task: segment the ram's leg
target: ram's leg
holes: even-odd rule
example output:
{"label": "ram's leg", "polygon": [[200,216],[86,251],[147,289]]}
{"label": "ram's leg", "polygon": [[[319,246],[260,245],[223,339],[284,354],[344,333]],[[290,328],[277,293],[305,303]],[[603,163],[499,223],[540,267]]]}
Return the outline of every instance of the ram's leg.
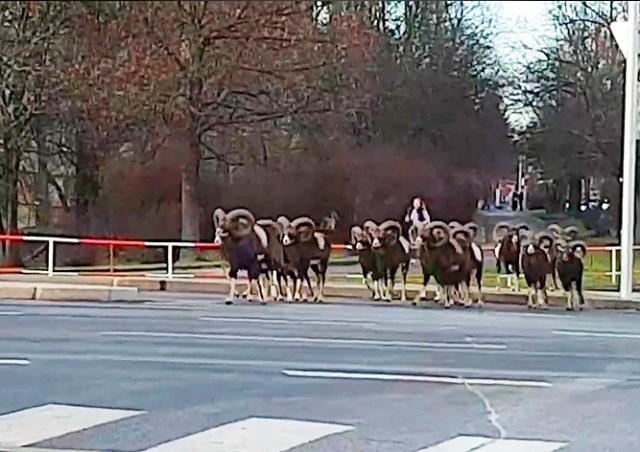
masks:
{"label": "ram's leg", "polygon": [[467,281],[461,283],[461,293],[463,302],[465,307],[468,308],[472,306],[473,302],[471,296],[470,289],[470,285]]}
{"label": "ram's leg", "polygon": [[482,290],[482,268],[475,270],[475,277],[478,289],[477,302],[478,306],[481,307],[484,305]]}
{"label": "ram's leg", "polygon": [[298,276],[297,281],[298,281],[295,287],[294,294],[294,301],[301,301],[302,299],[302,287],[304,283],[304,281],[303,277]]}
{"label": "ram's leg", "polygon": [[[314,297],[314,293],[310,279],[308,272],[305,272],[304,276],[307,286],[309,290],[309,296],[307,297],[306,295],[302,294],[301,293],[303,301],[307,301],[309,299],[313,299]],[[302,287],[301,290],[302,292]]]}
{"label": "ram's leg", "polygon": [[449,309],[454,303],[453,296],[454,287],[452,286],[445,286],[443,289],[444,302],[445,308]]}
{"label": "ram's leg", "polygon": [[570,286],[567,292],[566,291],[567,299],[567,303],[566,310],[569,311],[573,311],[573,291],[571,287]]}
{"label": "ram's leg", "polygon": [[371,283],[370,282],[368,277],[368,273],[367,273],[363,271],[363,283],[369,291],[373,292],[374,290]]}
{"label": "ram's leg", "polygon": [[237,279],[234,277],[230,277],[230,281],[229,288],[230,288],[228,296],[225,301],[226,304],[232,304],[235,298],[236,292],[236,285]]}
{"label": "ram's leg", "polygon": [[319,302],[323,302],[324,300],[324,292],[326,280],[326,273],[327,269],[325,266],[322,272],[321,272],[319,276],[321,283],[320,282],[319,293],[316,300]]}
{"label": "ram's leg", "polygon": [[439,284],[437,284],[436,287],[436,293],[434,299],[435,302],[439,302],[443,300],[443,298],[447,298],[445,296],[445,289]]}
{"label": "ram's leg", "polygon": [[395,281],[396,277],[397,267],[390,269],[389,274],[389,280],[385,299],[390,302],[393,298],[395,290]]}
{"label": "ram's leg", "polygon": [[543,287],[543,289],[542,293],[543,297],[544,309],[548,309],[548,293],[546,289],[546,288]]}
{"label": "ram's leg", "polygon": [[[257,287],[256,284],[252,282],[252,291],[257,294],[258,298],[260,296],[259,291],[254,289],[262,287],[267,289],[269,286],[269,278],[268,274],[263,274],[265,273],[260,272],[255,280],[257,281]],[[269,293],[268,291],[267,294]]]}
{"label": "ram's leg", "polygon": [[546,290],[544,282],[541,282],[537,291],[538,303],[538,307],[543,308],[541,309],[546,309],[547,305],[547,299]]}
{"label": "ram's leg", "polygon": [[250,278],[248,282],[248,286],[247,291],[246,300],[250,302],[254,300],[254,296],[255,292],[254,293],[255,286],[254,282],[252,278]]}
{"label": "ram's leg", "polygon": [[255,278],[257,279],[252,279],[253,283],[257,286],[257,294],[261,303],[266,303],[265,298],[265,291],[266,287],[263,287],[260,278]]}
{"label": "ram's leg", "polygon": [[251,289],[252,289],[250,280],[247,282],[247,286],[245,290],[241,295],[242,298],[248,299],[251,295]]}
{"label": "ram's leg", "polygon": [[291,287],[287,282],[286,285],[287,296],[286,298],[288,302],[293,302],[294,300],[294,295],[295,291],[296,291],[298,278],[294,276],[291,279]]}
{"label": "ram's leg", "polygon": [[407,267],[402,269],[402,282],[401,297],[401,301],[406,303],[407,299],[406,286],[407,286],[408,266],[407,264]]}
{"label": "ram's leg", "polygon": [[284,278],[285,284],[286,286],[286,275],[284,275],[282,269],[281,270],[276,272],[277,274],[277,290],[278,292],[277,301],[282,302],[285,298],[285,294],[283,290],[283,285],[282,283]]}
{"label": "ram's leg", "polygon": [[279,295],[278,284],[278,275],[277,271],[271,269],[270,274],[269,283],[270,296],[273,300],[277,300]]}
{"label": "ram's leg", "polygon": [[534,288],[530,286],[528,288],[528,292],[527,305],[528,309],[534,309],[535,307],[534,298],[533,300],[534,294]]}

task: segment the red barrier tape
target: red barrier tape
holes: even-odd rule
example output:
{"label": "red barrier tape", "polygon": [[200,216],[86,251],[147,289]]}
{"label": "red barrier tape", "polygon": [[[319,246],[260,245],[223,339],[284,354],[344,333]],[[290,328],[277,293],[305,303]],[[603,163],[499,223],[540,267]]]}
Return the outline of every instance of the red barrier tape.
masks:
{"label": "red barrier tape", "polygon": [[147,246],[145,241],[132,240],[120,239],[102,239],[82,238],[78,240],[81,245],[92,246],[110,246],[135,247],[143,248]]}
{"label": "red barrier tape", "polygon": [[[78,244],[88,246],[112,246],[141,248],[166,247],[170,244],[177,248],[181,248],[180,241],[151,241],[123,239],[96,238],[78,238]],[[64,240],[71,238],[30,235],[0,234],[0,241],[13,242],[23,242],[27,241],[44,242],[51,240],[58,243],[71,243]],[[209,242],[181,242],[185,243],[184,248],[194,248],[198,250],[216,250],[220,249],[220,245]],[[587,252],[603,252],[621,248],[618,246],[596,246],[587,248]],[[348,249],[346,244],[335,244],[331,247],[333,251],[340,251]],[[483,251],[488,252],[494,250],[494,246],[482,246]]]}

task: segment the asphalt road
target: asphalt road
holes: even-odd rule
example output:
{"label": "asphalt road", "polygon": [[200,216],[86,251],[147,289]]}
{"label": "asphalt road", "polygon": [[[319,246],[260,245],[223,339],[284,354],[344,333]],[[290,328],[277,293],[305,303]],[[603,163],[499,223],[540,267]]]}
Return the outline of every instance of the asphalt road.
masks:
{"label": "asphalt road", "polygon": [[[539,313],[333,305],[222,305],[222,297],[195,297],[143,305],[113,305],[21,303],[0,303],[0,445],[102,451],[225,452],[353,452],[464,452],[472,449],[445,442],[461,435],[487,438],[456,438],[457,443],[486,444],[478,452],[594,452],[639,450],[640,438],[636,420],[640,410],[640,330],[638,314],[602,312],[566,313],[559,311]],[[538,442],[489,442],[498,437]]]}

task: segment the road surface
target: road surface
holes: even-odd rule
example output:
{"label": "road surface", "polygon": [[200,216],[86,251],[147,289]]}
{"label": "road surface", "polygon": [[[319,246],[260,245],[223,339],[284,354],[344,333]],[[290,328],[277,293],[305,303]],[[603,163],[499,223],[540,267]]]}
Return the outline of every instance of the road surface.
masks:
{"label": "road surface", "polygon": [[196,297],[145,305],[113,305],[24,303],[0,303],[0,444],[0,451],[24,447],[102,451],[206,452],[418,452],[553,452],[637,451],[640,438],[637,421],[640,410],[640,331],[637,314],[602,312],[571,314],[558,311],[539,313],[338,305],[223,305],[221,297]]}

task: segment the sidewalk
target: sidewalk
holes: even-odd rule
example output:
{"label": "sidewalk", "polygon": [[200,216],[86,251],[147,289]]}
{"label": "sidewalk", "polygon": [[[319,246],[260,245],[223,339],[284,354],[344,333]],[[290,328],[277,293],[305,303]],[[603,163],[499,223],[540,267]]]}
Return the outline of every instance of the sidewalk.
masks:
{"label": "sidewalk", "polygon": [[[182,277],[168,280],[153,276],[87,276],[61,275],[50,278],[44,275],[0,275],[0,299],[33,299],[57,301],[71,301],[75,300],[90,301],[128,300],[135,301],[142,298],[140,293],[158,291],[174,293],[211,293],[222,294],[228,292],[228,283],[220,270],[216,272],[208,272],[207,277],[187,278]],[[354,277],[353,283],[343,276],[331,275],[325,287],[325,297],[330,298],[356,298],[364,300],[371,300],[371,292],[361,283],[361,279]],[[640,299],[632,300],[619,300],[616,292],[586,291],[585,296],[587,308],[598,309],[640,309]],[[521,291],[517,293],[507,289],[483,288],[483,298],[487,304],[527,305],[527,291],[521,283]],[[549,305],[561,307],[566,306],[566,296],[560,292],[549,292]],[[423,287],[418,284],[407,284],[407,304],[411,304]],[[429,285],[427,296],[431,300],[435,294],[435,285]],[[241,280],[239,290],[244,290],[246,280]],[[396,283],[396,296],[399,296],[400,284]],[[393,304],[402,302],[394,299]],[[475,285],[471,292],[475,294]]]}

